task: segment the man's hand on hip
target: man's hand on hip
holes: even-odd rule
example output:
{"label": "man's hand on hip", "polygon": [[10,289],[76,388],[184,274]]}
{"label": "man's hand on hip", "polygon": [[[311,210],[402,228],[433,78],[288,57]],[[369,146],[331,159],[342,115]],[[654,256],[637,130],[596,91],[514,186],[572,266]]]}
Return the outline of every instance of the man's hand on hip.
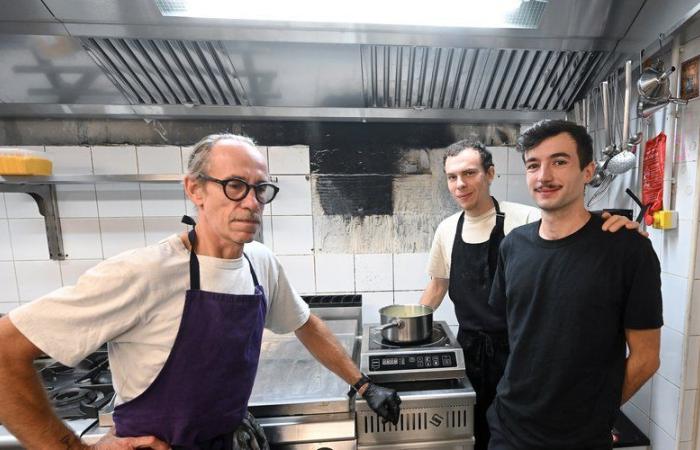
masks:
{"label": "man's hand on hip", "polygon": [[108,433],[95,444],[86,448],[93,450],[124,450],[141,449],[164,450],[169,450],[171,446],[153,436],[129,437],[120,438],[116,436],[113,427]]}

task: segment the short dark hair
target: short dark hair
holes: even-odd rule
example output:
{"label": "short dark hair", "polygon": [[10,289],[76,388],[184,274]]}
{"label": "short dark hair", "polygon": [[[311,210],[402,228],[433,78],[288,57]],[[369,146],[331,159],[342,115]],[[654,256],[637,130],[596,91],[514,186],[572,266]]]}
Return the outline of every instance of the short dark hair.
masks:
{"label": "short dark hair", "polygon": [[491,152],[487,150],[483,143],[477,140],[471,139],[463,139],[448,146],[443,161],[443,167],[448,157],[453,157],[458,155],[463,151],[469,149],[477,151],[480,155],[481,163],[485,173],[489,168],[494,166],[493,159]]}
{"label": "short dark hair", "polygon": [[593,142],[585,127],[579,125],[573,122],[562,120],[544,120],[534,124],[534,125],[519,136],[516,146],[516,150],[522,153],[523,160],[525,160],[525,153],[537,146],[546,139],[556,136],[562,133],[568,133],[576,143],[580,167],[581,171],[593,161]]}

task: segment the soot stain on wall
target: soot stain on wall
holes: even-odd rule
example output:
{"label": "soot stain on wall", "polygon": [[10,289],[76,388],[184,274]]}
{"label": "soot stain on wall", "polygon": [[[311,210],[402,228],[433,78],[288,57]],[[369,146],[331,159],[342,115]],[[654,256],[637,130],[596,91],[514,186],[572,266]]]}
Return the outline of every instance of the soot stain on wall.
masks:
{"label": "soot stain on wall", "polygon": [[316,181],[316,188],[322,208],[325,214],[330,215],[357,216],[392,214],[393,210],[392,187],[393,175],[337,175],[333,176],[318,177]]}
{"label": "soot stain on wall", "polygon": [[316,179],[317,194],[324,214],[358,217],[369,215],[391,215],[394,211],[394,182],[397,177],[409,174],[430,174],[429,156],[417,154],[416,149],[444,148],[456,139],[452,130],[448,125],[414,124],[367,124],[361,128],[354,126],[339,126],[326,130],[320,143],[310,145],[310,157],[311,173]]}

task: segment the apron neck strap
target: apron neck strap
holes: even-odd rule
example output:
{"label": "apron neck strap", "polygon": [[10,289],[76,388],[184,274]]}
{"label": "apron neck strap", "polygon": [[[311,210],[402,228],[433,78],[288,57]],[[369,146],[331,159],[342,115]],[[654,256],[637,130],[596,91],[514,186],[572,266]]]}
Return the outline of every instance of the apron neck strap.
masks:
{"label": "apron neck strap", "polygon": [[497,218],[501,218],[501,219],[505,218],[505,214],[500,210],[500,207],[498,201],[492,196],[491,198],[493,202],[496,212],[496,214]]}
{"label": "apron neck strap", "polygon": [[182,217],[182,222],[193,227],[188,233],[188,238],[190,245],[190,258],[189,263],[190,285],[191,290],[200,290],[200,276],[198,259],[195,252],[196,239],[195,224],[196,226],[195,220],[186,215]]}
{"label": "apron neck strap", "polygon": [[259,285],[258,279],[252,264],[250,260],[247,255],[244,252],[243,255],[247,261],[249,266],[250,271],[255,287],[258,287]]}

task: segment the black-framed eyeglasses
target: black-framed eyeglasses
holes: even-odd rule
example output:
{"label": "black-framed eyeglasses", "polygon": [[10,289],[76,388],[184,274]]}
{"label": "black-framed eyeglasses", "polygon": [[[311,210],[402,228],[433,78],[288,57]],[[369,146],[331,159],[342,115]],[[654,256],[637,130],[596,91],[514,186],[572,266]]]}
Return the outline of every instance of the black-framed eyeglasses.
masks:
{"label": "black-framed eyeglasses", "polygon": [[199,173],[198,177],[204,180],[214,182],[221,185],[224,193],[227,198],[233,201],[239,201],[243,199],[247,196],[251,189],[254,189],[256,199],[262,204],[268,204],[273,200],[279,191],[279,187],[269,182],[264,182],[253,185],[240,178],[234,177],[223,179],[224,180],[211,177],[205,174]]}

